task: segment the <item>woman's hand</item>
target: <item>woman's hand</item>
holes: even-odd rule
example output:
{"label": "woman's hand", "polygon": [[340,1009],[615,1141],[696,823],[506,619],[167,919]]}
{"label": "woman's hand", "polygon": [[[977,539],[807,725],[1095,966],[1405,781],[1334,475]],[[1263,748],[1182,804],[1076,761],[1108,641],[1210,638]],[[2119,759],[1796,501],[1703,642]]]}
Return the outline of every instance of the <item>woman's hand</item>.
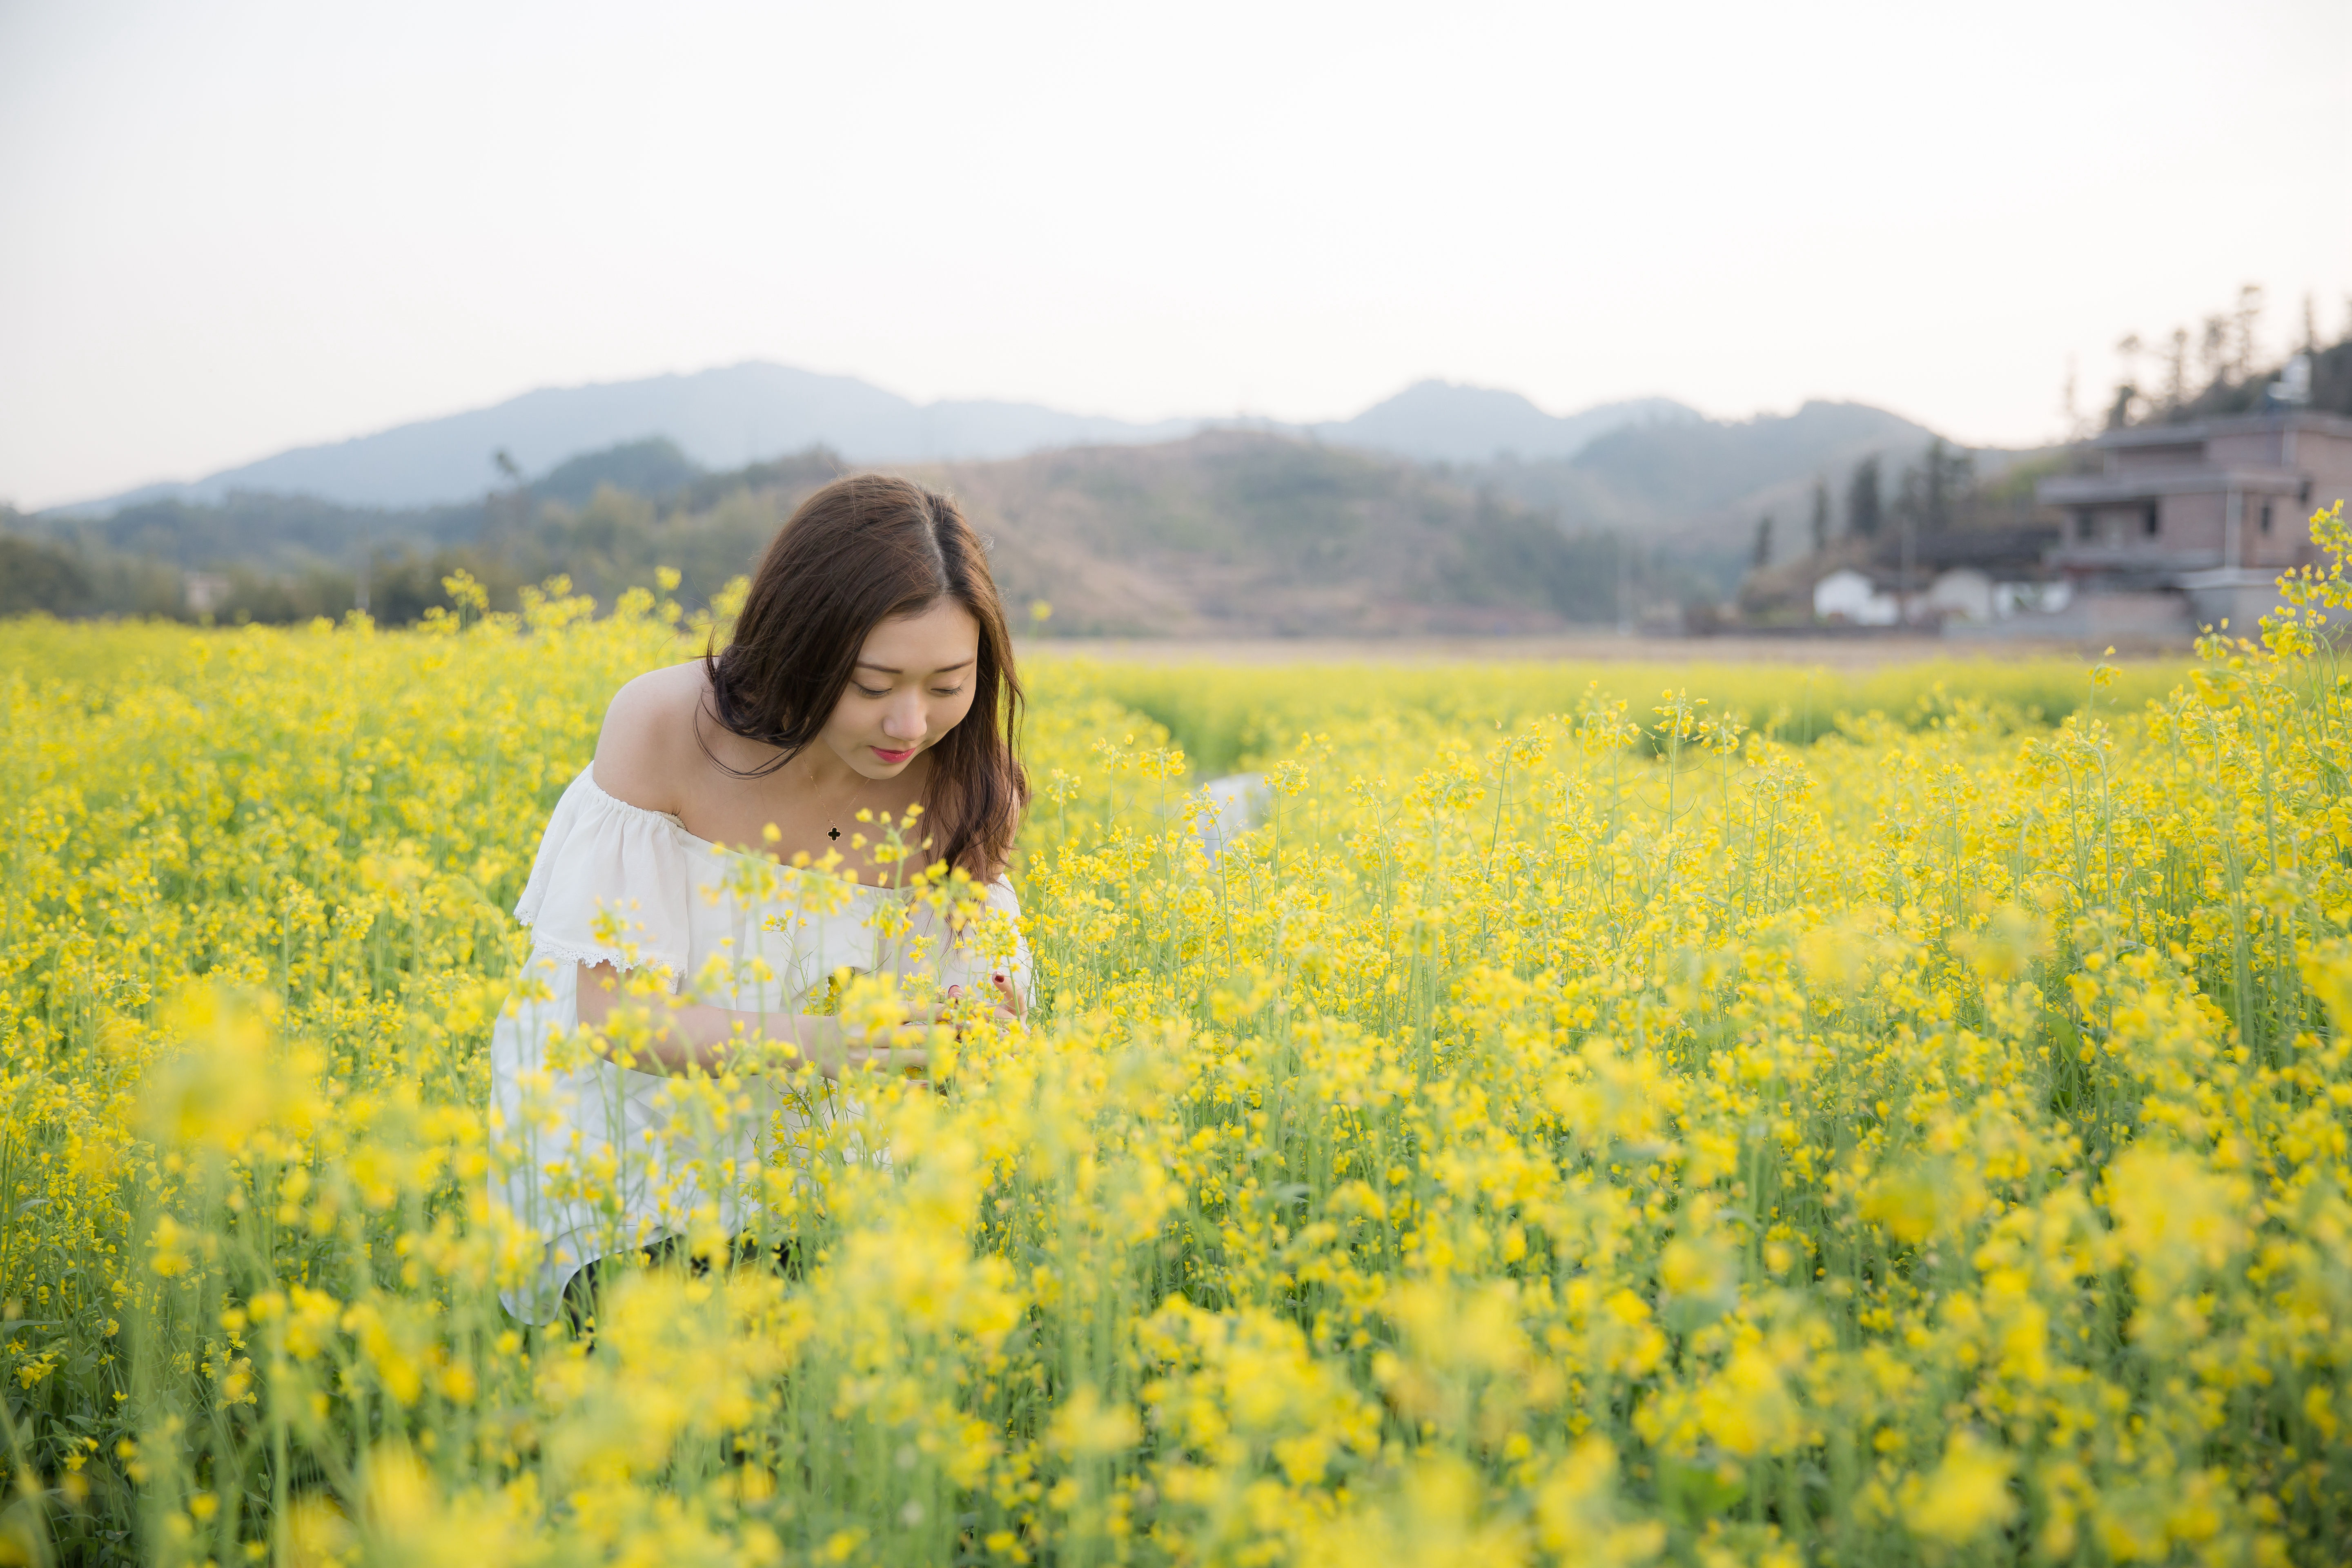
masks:
{"label": "woman's hand", "polygon": [[1009,973],[998,973],[992,975],[992,981],[1001,999],[1000,1005],[1010,1012],[1017,1019],[1025,1017],[1025,995],[1013,987]]}
{"label": "woman's hand", "polygon": [[[928,1072],[930,1063],[920,1028],[899,1028],[852,1039],[837,1016],[748,1013],[659,994],[621,995],[622,978],[610,963],[578,966],[576,1015],[580,1023],[599,1037],[598,1052],[619,1066],[648,1073],[677,1075],[698,1072],[712,1076],[737,1070],[792,1072],[812,1069],[831,1079],[867,1071]],[[625,1025],[627,1047],[616,1054],[600,1037]]]}
{"label": "woman's hand", "polygon": [[[1024,1000],[1010,984],[1008,975],[998,973],[991,977],[995,1004],[988,1015],[1002,1024],[1019,1024],[1025,1010]],[[967,997],[962,985],[949,986],[946,995],[949,1002],[936,1014],[935,1022],[954,1028],[960,1039],[971,1016],[971,1005],[980,1001],[978,994]]]}

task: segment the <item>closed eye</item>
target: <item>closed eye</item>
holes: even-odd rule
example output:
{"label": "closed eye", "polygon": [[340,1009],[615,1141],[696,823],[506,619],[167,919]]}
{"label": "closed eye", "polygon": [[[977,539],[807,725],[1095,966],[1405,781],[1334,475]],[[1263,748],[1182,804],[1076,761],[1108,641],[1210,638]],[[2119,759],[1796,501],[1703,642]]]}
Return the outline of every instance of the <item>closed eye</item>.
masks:
{"label": "closed eye", "polygon": [[878,699],[888,695],[888,689],[870,689],[860,683],[853,682],[854,687],[860,694],[868,698]]}
{"label": "closed eye", "polygon": [[960,685],[952,688],[933,688],[934,695],[950,698],[960,694],[964,688]]}

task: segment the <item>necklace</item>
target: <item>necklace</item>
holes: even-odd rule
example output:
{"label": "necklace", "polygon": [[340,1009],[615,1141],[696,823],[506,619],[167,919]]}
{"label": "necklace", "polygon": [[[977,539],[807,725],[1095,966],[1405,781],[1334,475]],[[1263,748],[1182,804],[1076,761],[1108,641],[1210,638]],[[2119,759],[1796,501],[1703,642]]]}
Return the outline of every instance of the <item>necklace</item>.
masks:
{"label": "necklace", "polygon": [[[827,840],[837,843],[843,835],[837,825],[840,805],[824,812],[828,821]],[[863,775],[854,774],[856,780],[856,787],[849,793],[843,805],[855,801],[871,781],[865,779]],[[814,795],[817,780],[816,773],[813,765],[809,771]]]}

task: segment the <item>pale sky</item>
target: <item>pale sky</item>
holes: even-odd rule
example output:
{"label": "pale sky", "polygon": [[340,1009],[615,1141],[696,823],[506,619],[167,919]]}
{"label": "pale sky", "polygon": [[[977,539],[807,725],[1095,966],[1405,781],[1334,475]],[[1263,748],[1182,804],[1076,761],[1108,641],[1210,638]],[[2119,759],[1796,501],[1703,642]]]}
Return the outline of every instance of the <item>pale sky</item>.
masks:
{"label": "pale sky", "polygon": [[1003,396],[1133,418],[1246,413],[1298,420],[1344,416],[1424,375],[1514,388],[1556,412],[1654,393],[1738,418],[1822,395],[1878,403],[1979,445],[2051,439],[2071,358],[2089,408],[2116,379],[2116,340],[2189,324],[2262,282],[2275,350],[2315,294],[2323,332],[2344,330],[2352,275],[2352,5],[2344,0],[1924,4],[1138,5],[317,4],[0,0],[0,500],[50,505],[493,402],[525,390],[763,359],[859,376],[914,397]]}

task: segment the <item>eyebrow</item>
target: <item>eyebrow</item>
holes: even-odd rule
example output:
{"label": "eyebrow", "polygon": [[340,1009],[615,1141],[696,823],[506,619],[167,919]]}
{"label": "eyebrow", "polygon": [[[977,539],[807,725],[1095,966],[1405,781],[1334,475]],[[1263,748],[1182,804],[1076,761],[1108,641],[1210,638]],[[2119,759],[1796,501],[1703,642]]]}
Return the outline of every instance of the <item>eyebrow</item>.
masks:
{"label": "eyebrow", "polygon": [[[899,675],[904,673],[903,669],[883,666],[862,658],[856,662],[855,668],[873,670],[878,673]],[[935,675],[949,673],[964,668],[975,662],[972,657],[948,666],[940,667],[930,673]]]}

